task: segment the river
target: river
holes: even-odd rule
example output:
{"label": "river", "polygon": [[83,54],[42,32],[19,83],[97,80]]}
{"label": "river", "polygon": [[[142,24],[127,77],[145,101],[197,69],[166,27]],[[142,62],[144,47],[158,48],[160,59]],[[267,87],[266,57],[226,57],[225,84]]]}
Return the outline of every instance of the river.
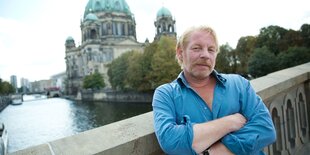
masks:
{"label": "river", "polygon": [[32,100],[26,100],[20,105],[8,105],[0,114],[0,122],[4,123],[8,131],[9,137],[8,152],[11,153],[28,147],[37,145],[72,135],[101,126],[137,115],[151,111],[152,108],[150,103],[115,103],[95,102],[81,103],[59,98],[48,98],[50,99],[42,98],[44,99]]}

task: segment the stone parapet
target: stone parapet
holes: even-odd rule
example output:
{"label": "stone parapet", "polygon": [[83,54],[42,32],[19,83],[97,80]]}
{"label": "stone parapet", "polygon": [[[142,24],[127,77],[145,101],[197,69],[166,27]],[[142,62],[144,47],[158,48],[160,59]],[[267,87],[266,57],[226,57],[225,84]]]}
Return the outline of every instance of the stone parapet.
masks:
{"label": "stone parapet", "polygon": [[12,99],[8,96],[0,96],[0,112],[4,109],[10,104],[11,100]]}
{"label": "stone parapet", "polygon": [[[269,155],[293,155],[297,153],[304,152],[303,148],[310,148],[305,146],[309,146],[309,120],[310,80],[310,62],[302,65],[279,71],[251,81],[254,88],[264,101],[269,110],[276,128],[277,134],[277,141],[264,149],[265,153]],[[75,135],[50,142],[12,153],[14,155],[24,155],[49,154],[53,155],[64,154],[84,155],[88,154],[109,155],[119,155],[124,154],[129,155],[164,154],[160,148],[155,136],[153,126],[153,113],[149,112],[144,114],[127,119],[97,128],[80,133]]]}

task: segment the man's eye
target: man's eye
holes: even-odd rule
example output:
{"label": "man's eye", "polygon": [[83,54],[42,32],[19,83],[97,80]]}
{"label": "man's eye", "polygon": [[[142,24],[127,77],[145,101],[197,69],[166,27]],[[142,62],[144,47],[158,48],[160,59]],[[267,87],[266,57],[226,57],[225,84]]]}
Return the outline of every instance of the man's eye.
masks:
{"label": "man's eye", "polygon": [[213,48],[209,49],[208,51],[212,53],[215,52],[215,49]]}
{"label": "man's eye", "polygon": [[196,50],[200,50],[202,48],[200,47],[194,47],[191,49]]}

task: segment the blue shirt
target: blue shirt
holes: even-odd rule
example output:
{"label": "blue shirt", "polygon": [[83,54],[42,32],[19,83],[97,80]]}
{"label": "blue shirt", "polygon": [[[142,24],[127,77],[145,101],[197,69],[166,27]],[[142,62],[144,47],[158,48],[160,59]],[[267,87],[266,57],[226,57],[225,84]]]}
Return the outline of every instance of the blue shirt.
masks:
{"label": "blue shirt", "polygon": [[177,79],[170,83],[159,86],[155,91],[152,104],[153,108],[155,133],[161,147],[166,154],[185,155],[196,155],[196,154],[192,147],[193,137],[193,124],[197,123],[201,123],[209,121],[233,114],[238,113],[242,114],[247,120],[247,122],[244,127],[237,131],[228,134],[221,139],[221,142],[236,155],[250,155],[263,154],[263,148],[274,142],[276,138],[275,129],[269,112],[262,100],[256,93],[250,84],[250,82],[241,76],[232,74],[220,74],[215,71],[210,75],[215,77],[216,81],[216,85],[214,89],[214,94],[212,106],[212,112],[208,107],[204,101],[193,88],[190,87],[184,76],[183,72],[179,75]]}

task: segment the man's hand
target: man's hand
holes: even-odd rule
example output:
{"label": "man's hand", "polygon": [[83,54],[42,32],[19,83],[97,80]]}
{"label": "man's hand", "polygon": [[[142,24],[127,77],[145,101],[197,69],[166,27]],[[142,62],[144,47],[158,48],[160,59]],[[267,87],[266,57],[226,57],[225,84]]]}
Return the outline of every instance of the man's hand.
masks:
{"label": "man's hand", "polygon": [[208,152],[209,152],[209,155],[234,155],[225,145],[220,142],[216,142],[218,143],[213,144],[210,148]]}
{"label": "man's hand", "polygon": [[232,132],[236,131],[240,129],[245,125],[246,121],[245,117],[239,113],[235,113],[237,114],[234,114],[226,116],[228,121],[231,123],[229,123],[230,125],[230,132]]}
{"label": "man's hand", "polygon": [[[194,136],[192,147],[198,153],[200,153],[210,146],[212,146],[223,137],[229,133],[232,132],[236,131],[240,129],[245,125],[246,121],[245,117],[242,115],[238,113],[230,115],[224,117],[207,122],[206,123],[196,124],[193,126]],[[223,144],[222,145],[227,149]]]}

